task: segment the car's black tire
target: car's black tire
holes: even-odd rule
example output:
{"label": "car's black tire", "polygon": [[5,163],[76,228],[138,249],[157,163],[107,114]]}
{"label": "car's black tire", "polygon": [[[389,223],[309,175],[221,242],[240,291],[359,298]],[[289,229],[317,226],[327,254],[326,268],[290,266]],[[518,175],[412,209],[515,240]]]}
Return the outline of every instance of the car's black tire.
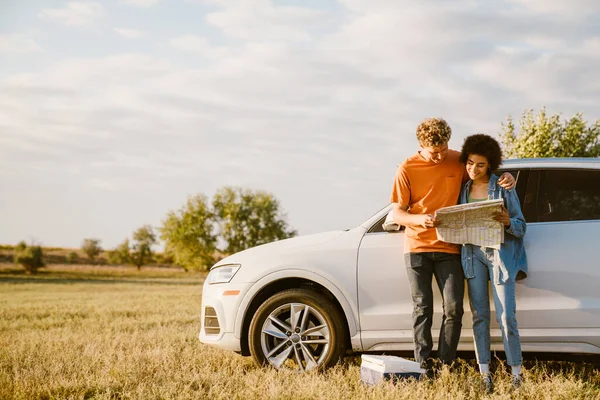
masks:
{"label": "car's black tire", "polygon": [[283,368],[286,359],[292,358],[297,369],[304,370],[329,367],[338,362],[344,354],[347,340],[347,328],[345,320],[335,303],[329,298],[313,290],[307,289],[290,289],[277,293],[269,298],[258,308],[253,317],[249,329],[249,345],[251,354],[258,365],[272,365],[276,368]]}

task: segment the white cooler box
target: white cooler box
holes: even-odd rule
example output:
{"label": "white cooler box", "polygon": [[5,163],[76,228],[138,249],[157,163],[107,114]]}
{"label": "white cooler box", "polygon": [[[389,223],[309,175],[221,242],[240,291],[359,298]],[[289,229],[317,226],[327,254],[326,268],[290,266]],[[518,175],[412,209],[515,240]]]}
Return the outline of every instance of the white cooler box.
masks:
{"label": "white cooler box", "polygon": [[377,384],[380,380],[401,379],[413,377],[419,379],[421,375],[424,371],[417,362],[411,361],[401,357],[381,355],[364,355],[360,356],[362,360],[361,365],[360,378],[362,382],[372,385]]}

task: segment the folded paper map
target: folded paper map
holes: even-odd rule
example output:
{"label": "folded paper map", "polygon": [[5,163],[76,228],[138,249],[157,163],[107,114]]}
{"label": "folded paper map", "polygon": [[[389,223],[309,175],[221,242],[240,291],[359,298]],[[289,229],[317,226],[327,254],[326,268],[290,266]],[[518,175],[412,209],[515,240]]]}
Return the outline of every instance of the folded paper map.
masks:
{"label": "folded paper map", "polygon": [[456,206],[445,207],[436,211],[435,218],[442,223],[436,228],[438,239],[448,243],[465,244],[467,243],[487,247],[499,249],[504,240],[504,231],[502,223],[494,220],[492,217],[494,213],[502,211],[503,199],[496,199],[458,205]]}

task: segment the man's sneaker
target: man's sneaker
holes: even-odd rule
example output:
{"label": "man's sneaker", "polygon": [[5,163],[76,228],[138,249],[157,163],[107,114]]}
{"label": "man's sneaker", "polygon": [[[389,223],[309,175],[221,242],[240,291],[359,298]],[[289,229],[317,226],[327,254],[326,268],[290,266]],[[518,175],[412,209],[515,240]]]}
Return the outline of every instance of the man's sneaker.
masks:
{"label": "man's sneaker", "polygon": [[523,383],[524,379],[522,374],[517,374],[519,375],[513,375],[512,380],[512,387],[515,389],[517,389],[521,387]]}
{"label": "man's sneaker", "polygon": [[486,374],[482,375],[482,379],[481,386],[482,384],[482,389],[486,394],[490,394],[493,393],[494,387],[491,374],[487,373],[489,374]]}

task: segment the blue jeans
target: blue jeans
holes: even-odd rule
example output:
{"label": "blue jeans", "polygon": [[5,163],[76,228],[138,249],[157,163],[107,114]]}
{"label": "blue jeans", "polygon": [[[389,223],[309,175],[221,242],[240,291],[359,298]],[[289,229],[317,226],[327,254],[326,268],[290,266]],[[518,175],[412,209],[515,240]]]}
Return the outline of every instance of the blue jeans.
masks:
{"label": "blue jeans", "polygon": [[424,367],[429,367],[433,343],[431,332],[434,302],[432,286],[432,279],[434,276],[440,291],[443,302],[443,314],[438,347],[438,356],[442,362],[449,363],[455,359],[462,326],[464,286],[464,275],[459,254],[454,254],[438,252],[426,252],[424,253],[411,253],[405,254],[405,261],[413,304],[413,336],[415,347],[414,353],[416,361]]}
{"label": "blue jeans", "polygon": [[473,317],[473,329],[476,348],[476,355],[479,364],[488,364],[490,360],[490,308],[488,283],[490,280],[496,312],[496,318],[501,330],[507,361],[510,366],[517,366],[522,364],[521,346],[516,317],[515,279],[509,279],[503,284],[493,284],[493,269],[494,249],[483,249],[477,246],[473,246],[473,261],[474,277],[467,280],[470,305]]}

